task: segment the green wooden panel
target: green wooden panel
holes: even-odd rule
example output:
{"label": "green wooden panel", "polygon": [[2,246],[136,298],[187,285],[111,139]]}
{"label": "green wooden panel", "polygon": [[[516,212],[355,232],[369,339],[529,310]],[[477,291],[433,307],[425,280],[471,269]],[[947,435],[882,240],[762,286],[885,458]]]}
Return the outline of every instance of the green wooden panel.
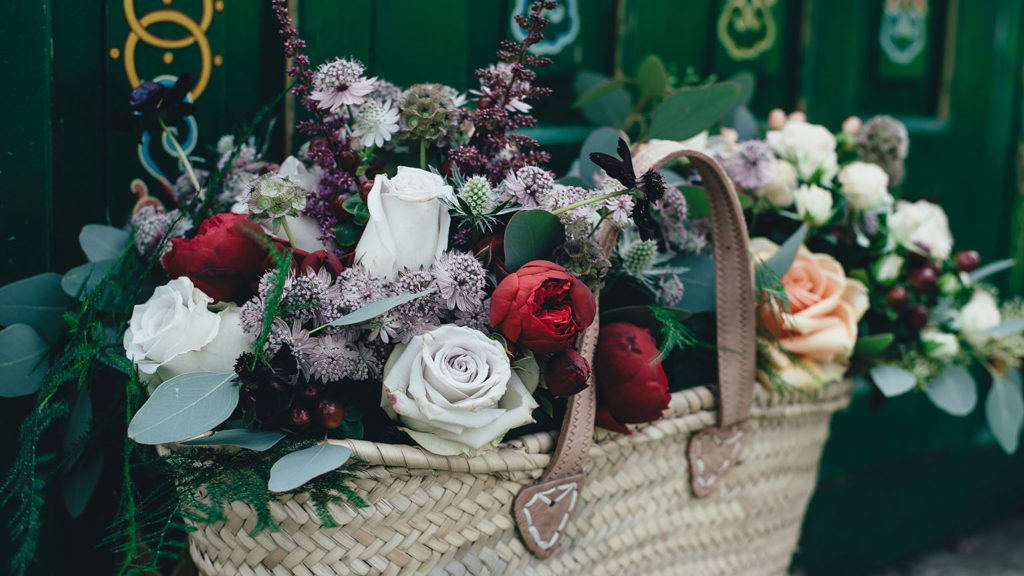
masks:
{"label": "green wooden panel", "polygon": [[463,90],[469,85],[468,78],[469,74],[467,58],[469,17],[468,12],[469,0],[447,0],[443,2],[410,2],[406,0],[378,0],[375,5],[376,12],[373,24],[373,72],[403,87],[416,83],[431,82],[446,84]]}
{"label": "green wooden panel", "polygon": [[314,66],[337,57],[351,57],[359,60],[370,67],[371,73],[376,73],[373,69],[372,37],[374,4],[371,0],[319,1],[314,0],[300,3],[299,27],[302,37],[306,40],[311,63]]}

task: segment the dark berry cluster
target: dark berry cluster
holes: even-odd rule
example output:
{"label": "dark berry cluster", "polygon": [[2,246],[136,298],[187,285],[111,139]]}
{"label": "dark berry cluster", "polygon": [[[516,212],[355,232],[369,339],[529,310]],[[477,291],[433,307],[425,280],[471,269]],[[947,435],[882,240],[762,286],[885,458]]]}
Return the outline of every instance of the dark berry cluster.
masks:
{"label": "dark berry cluster", "polygon": [[[902,284],[890,288],[885,297],[886,305],[893,310],[902,313],[908,327],[915,331],[921,330],[929,324],[931,313],[927,301],[936,291],[943,271],[942,263],[912,252],[907,261],[906,285]],[[958,272],[971,272],[979,266],[980,260],[978,253],[972,250],[957,252],[953,259]]]}
{"label": "dark berry cluster", "polygon": [[272,429],[279,428],[301,433],[314,429],[329,431],[340,427],[344,421],[345,411],[342,402],[333,396],[325,386],[301,378],[294,356],[287,347],[283,347],[267,364],[254,362],[254,355],[250,353],[243,354],[236,362],[235,370],[240,380],[240,406],[244,419]]}

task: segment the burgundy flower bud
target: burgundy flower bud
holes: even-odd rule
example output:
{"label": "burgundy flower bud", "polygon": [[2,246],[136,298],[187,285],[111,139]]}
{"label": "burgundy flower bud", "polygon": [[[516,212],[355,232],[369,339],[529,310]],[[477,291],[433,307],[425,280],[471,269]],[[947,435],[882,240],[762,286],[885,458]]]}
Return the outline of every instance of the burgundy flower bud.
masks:
{"label": "burgundy flower bud", "polygon": [[910,308],[907,312],[906,318],[909,326],[915,330],[920,330],[927,326],[930,319],[930,313],[927,307],[918,305]]}
{"label": "burgundy flower bud", "polygon": [[910,276],[910,282],[914,289],[921,293],[931,293],[936,288],[938,276],[935,270],[929,266],[928,266],[911,271]]}
{"label": "burgundy flower bud", "polygon": [[977,251],[971,250],[965,250],[956,253],[954,258],[957,268],[964,272],[971,272],[977,269],[980,264],[980,257]]}
{"label": "burgundy flower bud", "polygon": [[482,96],[477,102],[476,109],[481,110],[485,109],[490,108],[494,105],[493,99],[488,96]]}
{"label": "burgundy flower bud", "polygon": [[295,406],[290,410],[288,424],[294,430],[300,432],[304,432],[308,430],[312,423],[312,415],[308,407],[302,406]]}
{"label": "burgundy flower bud", "polygon": [[339,195],[331,198],[329,205],[332,212],[341,222],[345,222],[351,219],[353,215],[344,208],[345,197]]}
{"label": "burgundy flower bud", "polygon": [[339,166],[345,171],[353,174],[360,164],[360,160],[358,155],[350,149],[342,151],[339,158]]}
{"label": "burgundy flower bud", "polygon": [[590,366],[586,359],[574,350],[568,349],[551,357],[545,365],[544,373],[545,381],[552,394],[559,397],[567,397],[579,393],[587,388],[591,370]]}
{"label": "burgundy flower bud", "polygon": [[258,171],[259,175],[264,175],[270,173],[276,174],[280,169],[280,165],[276,163],[266,163]]}
{"label": "burgundy flower bud", "polygon": [[899,309],[905,306],[909,299],[909,295],[905,287],[899,286],[895,286],[886,294],[886,302],[890,308]]}
{"label": "burgundy flower bud", "polygon": [[335,400],[324,398],[318,402],[315,415],[319,425],[328,430],[334,429],[340,426],[344,419],[344,410],[342,404]]}
{"label": "burgundy flower bud", "polygon": [[374,183],[374,179],[369,179],[362,182],[359,187],[359,195],[365,204],[368,200],[368,196],[373,187]]}

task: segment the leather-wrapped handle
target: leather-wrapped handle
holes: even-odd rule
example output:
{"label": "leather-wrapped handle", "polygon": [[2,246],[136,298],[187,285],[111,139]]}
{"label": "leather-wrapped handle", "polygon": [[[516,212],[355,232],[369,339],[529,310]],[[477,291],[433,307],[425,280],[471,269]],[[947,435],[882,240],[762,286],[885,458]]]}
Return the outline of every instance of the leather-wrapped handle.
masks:
{"label": "leather-wrapped handle", "polygon": [[[683,157],[688,158],[701,177],[708,199],[716,267],[716,313],[719,366],[719,426],[704,430],[694,436],[688,449],[693,489],[698,498],[710,494],[721,477],[739,459],[748,429],[746,423],[752,401],[756,362],[754,282],[749,253],[749,240],[741,206],[732,184],[720,166],[705,154],[687,149],[676,142],[652,141],[634,153],[634,167],[637,175]],[[596,403],[596,385],[592,374],[589,388],[572,397],[552,459],[538,482],[524,487],[514,500],[513,512],[525,545],[538,557],[548,557],[555,551],[578,500],[584,478],[583,469],[592,441]],[[591,358],[600,332],[597,321],[578,339],[577,348]],[[601,234],[605,249],[609,254],[615,242],[615,234]]]}

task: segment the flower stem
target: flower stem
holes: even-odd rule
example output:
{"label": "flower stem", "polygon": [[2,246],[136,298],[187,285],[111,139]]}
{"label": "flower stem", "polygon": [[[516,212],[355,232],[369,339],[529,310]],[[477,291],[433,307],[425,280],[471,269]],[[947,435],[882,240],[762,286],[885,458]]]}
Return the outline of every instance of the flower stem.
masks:
{"label": "flower stem", "polygon": [[290,244],[293,249],[296,248],[294,239],[288,223],[287,218],[283,216],[278,220],[282,225]]}
{"label": "flower stem", "polygon": [[427,144],[425,139],[421,139],[420,142],[419,159],[420,157],[420,169],[426,170],[427,166],[426,159],[426,150]]}
{"label": "flower stem", "polygon": [[185,169],[192,185],[197,192],[199,199],[203,201],[205,193],[200,185],[191,163],[181,146],[177,140],[174,134],[158,115],[157,119],[164,133],[169,139]]}
{"label": "flower stem", "polygon": [[599,202],[619,196],[633,193],[634,189],[630,188],[582,200],[557,209],[550,213],[554,215],[559,215],[580,207]]}

